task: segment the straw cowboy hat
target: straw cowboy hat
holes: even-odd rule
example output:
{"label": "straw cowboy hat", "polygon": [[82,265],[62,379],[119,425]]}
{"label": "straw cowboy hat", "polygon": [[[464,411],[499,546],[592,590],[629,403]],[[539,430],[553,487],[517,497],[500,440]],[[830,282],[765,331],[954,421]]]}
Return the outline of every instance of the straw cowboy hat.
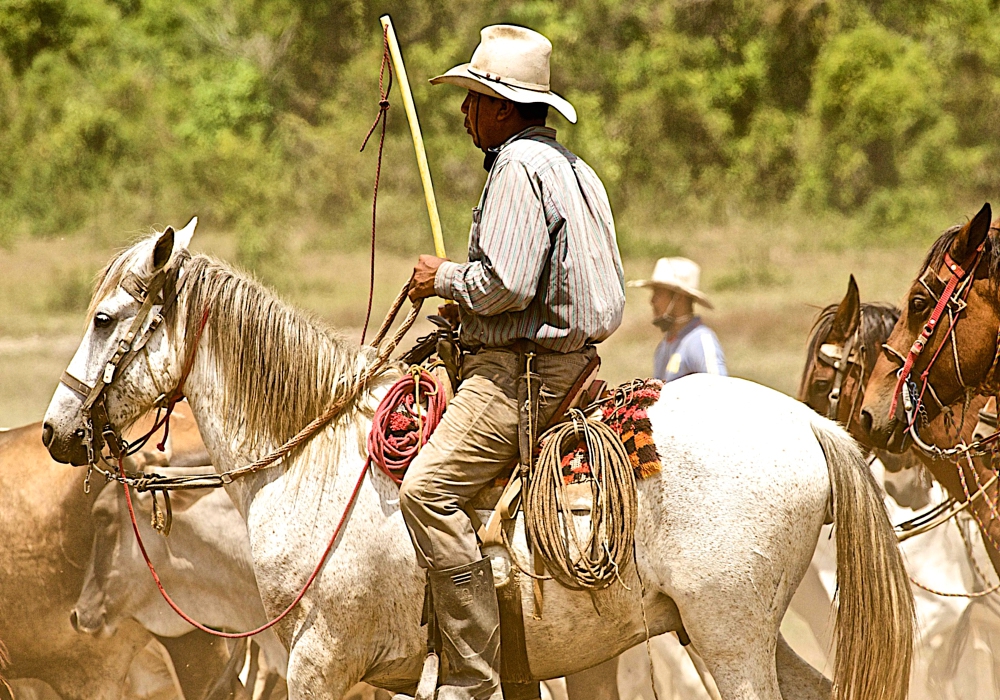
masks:
{"label": "straw cowboy hat", "polygon": [[651,279],[628,281],[628,287],[662,287],[688,295],[698,302],[710,309],[714,308],[707,298],[699,289],[700,275],[700,266],[694,261],[682,257],[662,258],[657,261]]}
{"label": "straw cowboy hat", "polygon": [[511,25],[493,25],[481,29],[481,42],[474,52],[470,62],[455,67],[445,73],[430,80],[432,84],[447,83],[490,96],[520,103],[544,103],[553,107],[572,123],[576,123],[577,117],[574,107],[566,100],[550,90],[550,70],[549,61],[552,48],[551,43],[542,34],[523,27]]}

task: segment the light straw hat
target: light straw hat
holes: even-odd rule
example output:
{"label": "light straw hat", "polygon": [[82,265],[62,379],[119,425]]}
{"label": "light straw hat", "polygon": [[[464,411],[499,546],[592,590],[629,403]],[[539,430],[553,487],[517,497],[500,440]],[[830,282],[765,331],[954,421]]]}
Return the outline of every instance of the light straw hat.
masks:
{"label": "light straw hat", "polygon": [[707,298],[699,289],[700,277],[700,266],[693,261],[682,257],[660,258],[656,264],[651,279],[628,281],[628,287],[662,287],[683,293],[710,309],[714,308]]}
{"label": "light straw hat", "polygon": [[433,84],[447,83],[490,96],[525,104],[544,103],[553,107],[572,123],[577,121],[576,111],[568,101],[551,91],[549,61],[552,49],[551,42],[541,34],[523,27],[511,25],[493,25],[481,29],[481,40],[469,63],[462,64],[429,81]]}

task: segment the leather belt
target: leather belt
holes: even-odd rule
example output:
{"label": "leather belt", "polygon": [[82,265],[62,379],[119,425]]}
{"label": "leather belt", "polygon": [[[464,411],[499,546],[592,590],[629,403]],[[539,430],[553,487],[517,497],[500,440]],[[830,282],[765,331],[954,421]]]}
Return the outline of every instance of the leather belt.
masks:
{"label": "leather belt", "polygon": [[519,339],[507,345],[494,347],[484,346],[468,349],[473,354],[494,350],[512,352],[519,355],[533,354],[537,356],[555,354],[568,354],[581,351],[593,346],[589,343],[577,350],[566,352],[557,351],[540,345],[532,341],[525,339]]}

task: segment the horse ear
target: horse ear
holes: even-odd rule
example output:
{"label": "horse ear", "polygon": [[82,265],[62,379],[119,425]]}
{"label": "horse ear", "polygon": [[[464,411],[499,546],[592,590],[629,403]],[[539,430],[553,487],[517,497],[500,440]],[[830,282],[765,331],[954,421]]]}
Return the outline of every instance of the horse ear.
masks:
{"label": "horse ear", "polygon": [[855,279],[852,274],[849,279],[847,291],[837,310],[829,333],[827,337],[827,342],[838,343],[842,344],[855,333],[860,323],[861,307],[859,290]]}
{"label": "horse ear", "polygon": [[181,230],[176,232],[175,237],[174,250],[187,250],[198,223],[198,219],[195,215]]}
{"label": "horse ear", "polygon": [[153,253],[152,264],[154,271],[160,270],[170,259],[173,252],[175,236],[174,228],[168,226],[158,239],[154,247]]}
{"label": "horse ear", "polygon": [[956,238],[949,252],[955,262],[961,264],[973,255],[989,234],[992,217],[991,207],[989,203],[985,203],[981,209]]}

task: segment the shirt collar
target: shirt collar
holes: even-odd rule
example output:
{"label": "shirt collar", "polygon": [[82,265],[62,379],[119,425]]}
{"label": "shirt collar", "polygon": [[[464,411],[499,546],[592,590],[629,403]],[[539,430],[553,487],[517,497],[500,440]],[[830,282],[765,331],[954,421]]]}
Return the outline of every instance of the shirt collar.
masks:
{"label": "shirt collar", "polygon": [[701,325],[701,317],[695,314],[688,323],[672,336],[666,336],[667,342],[672,343],[679,341],[698,326]]}
{"label": "shirt collar", "polygon": [[484,156],[484,168],[487,172],[491,171],[493,166],[503,149],[515,141],[526,138],[546,138],[552,140],[556,140],[556,133],[555,129],[544,126],[531,126],[514,135],[500,145],[486,150]]}
{"label": "shirt collar", "polygon": [[550,127],[544,126],[530,126],[525,129],[512,136],[499,147],[501,150],[514,141],[526,138],[541,137],[556,140],[556,130]]}

